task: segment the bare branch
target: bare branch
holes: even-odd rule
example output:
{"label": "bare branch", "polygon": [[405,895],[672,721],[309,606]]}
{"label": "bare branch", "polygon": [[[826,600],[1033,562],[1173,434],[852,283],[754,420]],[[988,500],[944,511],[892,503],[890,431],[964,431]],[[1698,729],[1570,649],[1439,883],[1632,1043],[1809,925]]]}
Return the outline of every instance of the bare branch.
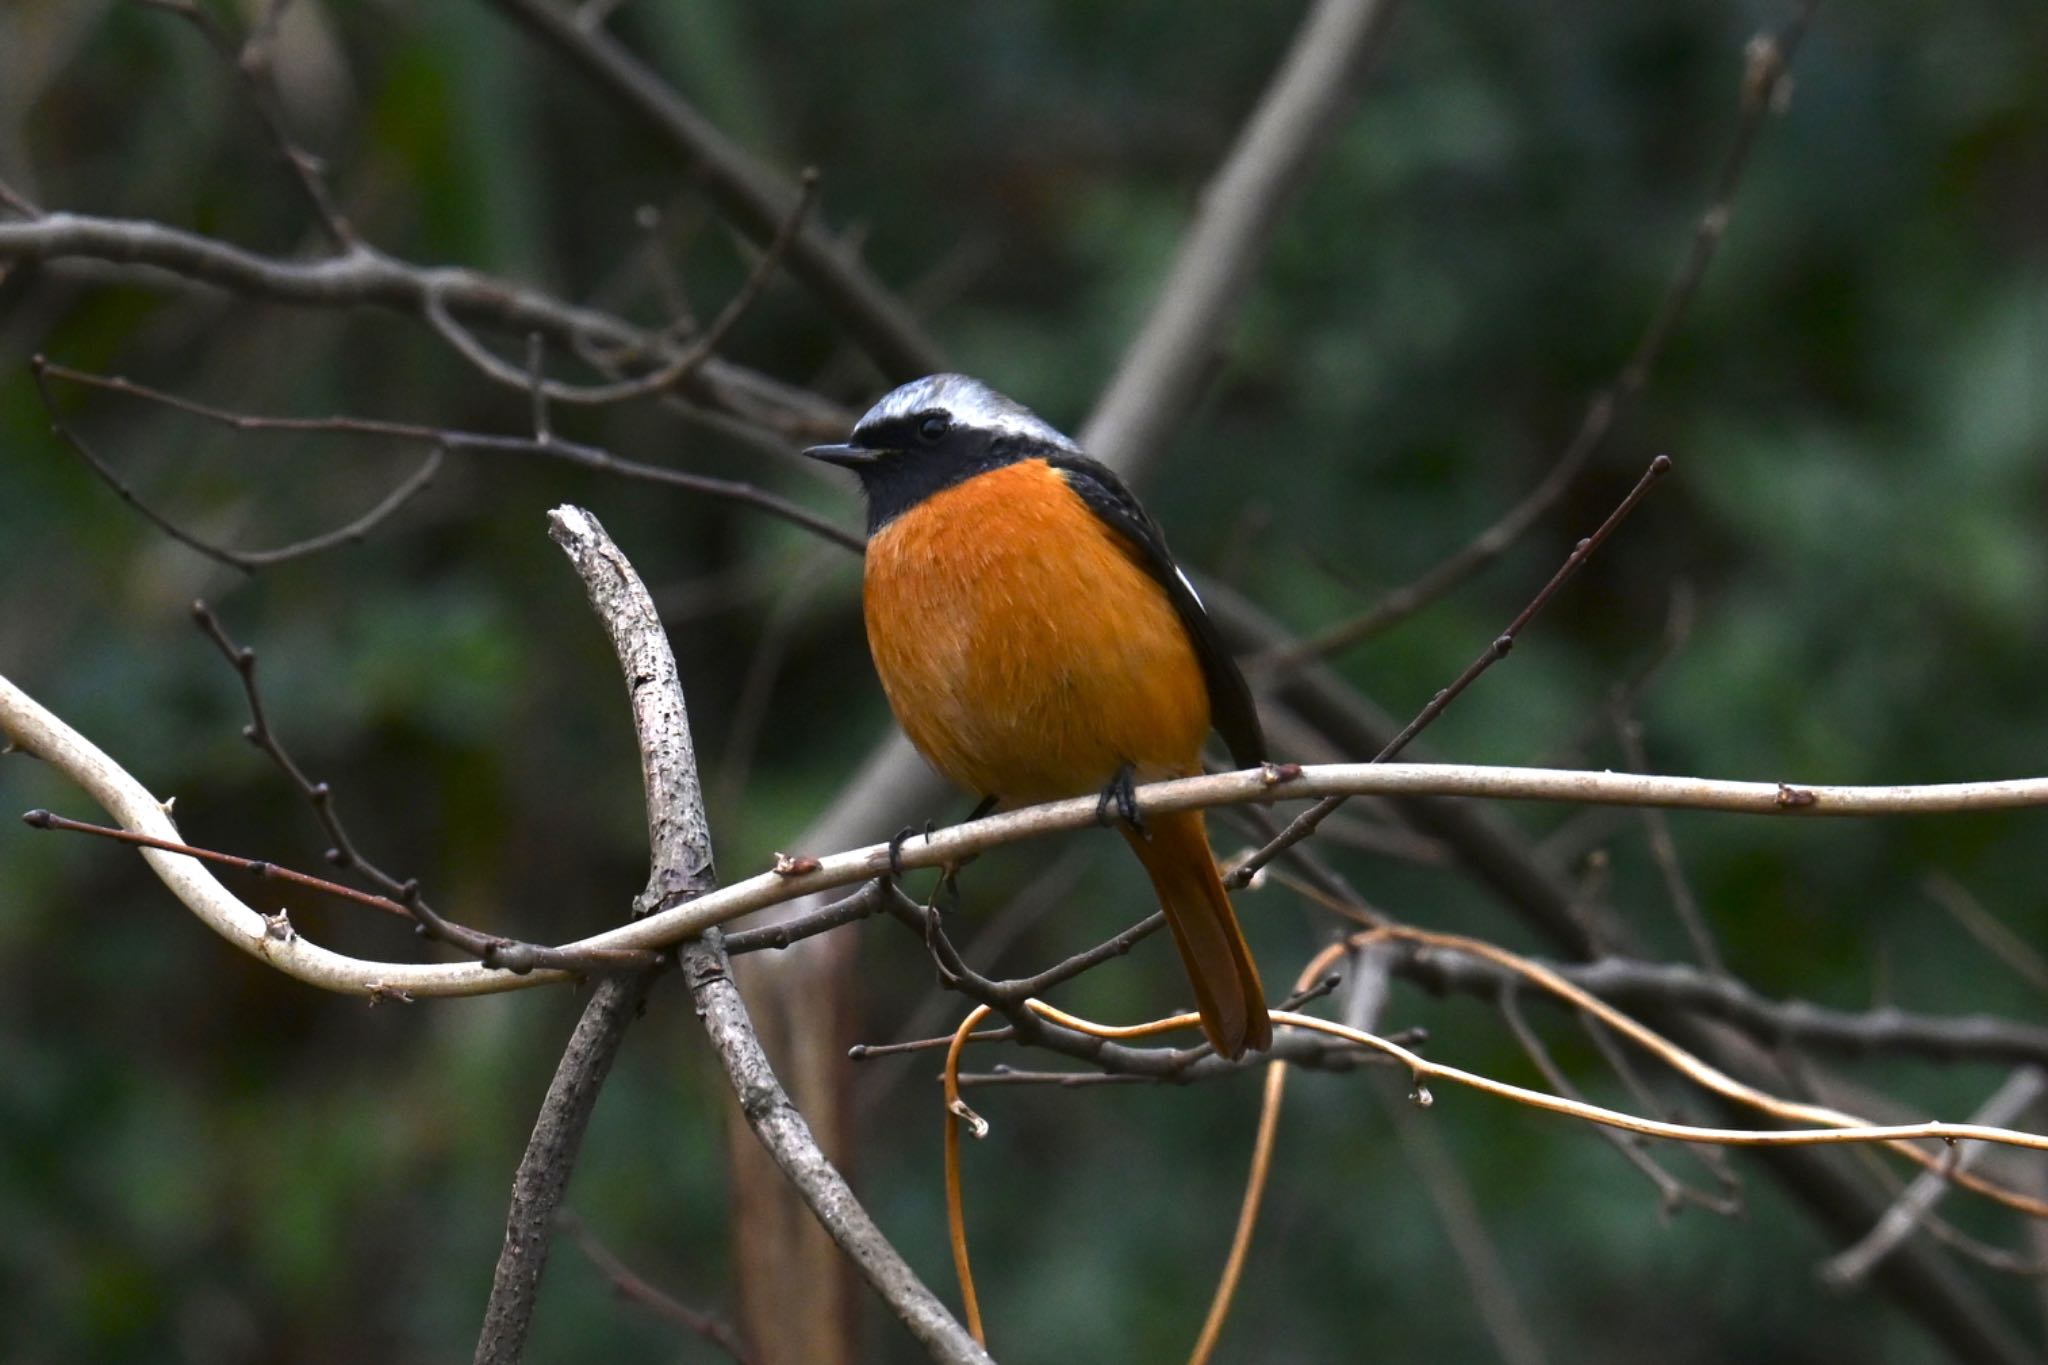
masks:
{"label": "bare branch", "polygon": [[[484,375],[505,386],[525,388],[533,395],[537,416],[544,401],[595,406],[666,394],[685,384],[701,368],[766,287],[814,203],[818,177],[815,169],[806,169],[797,202],[743,284],[700,337],[660,367],[632,378],[599,385],[576,385],[545,379],[534,357],[523,374],[499,358],[453,318],[437,294],[430,291],[425,302],[425,316],[430,326]],[[545,424],[537,419],[535,435],[540,444],[547,444]]]}
{"label": "bare branch", "polygon": [[[1864,1238],[1824,1261],[1818,1271],[1823,1281],[1836,1289],[1846,1289],[1860,1282],[1922,1223],[1950,1187],[1949,1172],[1929,1171],[1919,1175]],[[1972,1117],[1972,1122],[1996,1126],[2012,1123],[2048,1091],[2048,1078],[2039,1067],[2029,1066],[2016,1069]],[[1986,1149],[1981,1145],[1959,1144],[1949,1150],[1956,1171],[1972,1166]]]}
{"label": "bare branch", "polygon": [[1573,480],[1642,391],[1694,299],[1731,221],[1734,205],[1765,119],[1783,108],[1782,92],[1789,91],[1789,66],[1813,18],[1819,0],[1802,0],[1801,9],[1777,36],[1753,38],[1745,64],[1736,135],[1718,171],[1707,207],[1696,221],[1687,251],[1630,357],[1614,381],[1592,399],[1571,441],[1536,486],[1470,543],[1411,582],[1384,595],[1363,613],[1263,655],[1258,664],[1282,672],[1371,637],[1420,611],[1498,559],[1559,501]]}
{"label": "bare branch", "polygon": [[244,89],[273,143],[329,237],[345,252],[359,242],[352,226],[334,203],[320,159],[300,146],[291,134],[273,82],[272,51],[276,15],[276,6],[267,20],[259,22],[238,43],[212,14],[192,0],[140,0],[143,4],[178,15],[198,30]]}
{"label": "bare branch", "polygon": [[[1585,963],[1541,962],[1544,969],[1611,1004],[1636,1014],[1681,1012],[1731,1024],[1768,1046],[1789,1044],[1853,1056],[1877,1055],[1917,1057],[1937,1061],[1969,1060],[1988,1063],[2048,1065],[2048,1028],[1984,1015],[1940,1016],[1911,1013],[1888,1007],[1865,1012],[1840,1011],[1798,1000],[1772,1001],[1732,977],[1711,974],[1690,966],[1611,957]],[[1428,990],[1496,999],[1511,977],[1494,965],[1458,954],[1410,951],[1396,961],[1395,974]]]}
{"label": "bare branch", "polygon": [[1152,460],[1196,408],[1236,309],[1255,278],[1277,226],[1314,164],[1343,123],[1382,47],[1400,0],[1318,0],[1298,28],[1294,41],[1222,165],[1209,181],[1146,324],[1129,347],[1079,438],[1085,450],[1130,475]]}
{"label": "bare branch", "polygon": [[[716,883],[710,836],[703,806],[687,711],[674,657],[649,595],[633,568],[592,515],[566,505],[550,513],[549,533],[568,555],[611,639],[626,682],[643,771],[651,861],[648,885],[633,902],[637,914],[708,891]],[[657,968],[600,981],[565,1049],[514,1178],[504,1240],[475,1354],[478,1365],[508,1365],[522,1358],[555,1221],[591,1115],[629,1025],[638,1015]]]}
{"label": "bare branch", "polygon": [[[52,212],[22,223],[0,223],[0,261],[49,262],[78,259],[165,272],[178,280],[220,288],[239,295],[310,307],[378,307],[425,321],[431,304],[462,323],[495,327],[520,336],[535,332],[574,355],[599,347],[614,364],[635,368],[658,366],[675,360],[677,342],[602,311],[570,304],[512,281],[459,267],[428,267],[402,261],[360,244],[347,253],[316,261],[291,261],[265,256],[206,236],[147,221]],[[796,441],[840,434],[850,423],[850,414],[810,393],[714,357],[707,357],[681,387],[716,409]],[[523,374],[514,387],[527,388]]]}
{"label": "bare branch", "polygon": [[549,533],[569,556],[611,636],[625,679],[642,760],[651,860],[649,882],[634,902],[635,915],[644,916],[710,890],[716,884],[711,843],[687,713],[673,654],[652,600],[631,565],[589,511],[564,505],[549,513]]}
{"label": "bare branch", "polygon": [[[1588,558],[1608,539],[1672,465],[1668,456],[1657,455],[1632,490],[1590,536],[1578,542],[1561,566],[1509,624],[1451,684],[1439,692],[1376,756],[1374,762],[1386,762],[1399,755],[1416,736],[1435,721],[1479,676],[1510,653],[1520,633]],[[1234,888],[1247,885],[1254,874],[1274,857],[1313,834],[1316,828],[1343,804],[1343,797],[1331,797],[1302,814],[1265,845],[1240,861],[1226,884]]]}
{"label": "bare branch", "polygon": [[[686,102],[673,87],[600,27],[580,23],[576,14],[548,0],[490,0],[497,9],[568,60],[660,136],[700,175],[706,190],[741,229],[758,241],[770,241],[800,198],[800,191],[773,175]],[[924,333],[912,313],[883,286],[854,255],[814,225],[805,225],[789,243],[789,268],[894,379],[902,380],[945,368],[940,350]]]}
{"label": "bare branch", "polygon": [[[528,455],[560,460],[593,471],[638,482],[652,483],[750,506],[798,526],[833,545],[859,552],[862,538],[794,502],[758,486],[627,459],[600,447],[569,440],[541,430],[531,437],[497,435],[380,419],[344,416],[286,417],[244,413],[204,403],[113,376],[100,375],[41,359],[40,374],[156,404],[241,431],[270,431],[363,436],[426,444],[435,452],[482,455]],[[334,534],[362,533],[367,529],[361,521]],[[394,509],[381,508],[373,515],[380,519]]]}
{"label": "bare branch", "polygon": [[709,1342],[740,1365],[751,1365],[751,1358],[731,1326],[717,1317],[686,1305],[637,1274],[595,1236],[581,1219],[565,1207],[558,1215],[557,1224],[568,1232],[595,1266],[606,1276],[618,1297],[640,1305],[664,1319]]}
{"label": "bare branch", "polygon": [[1990,912],[1961,884],[1945,874],[1933,873],[1923,879],[1922,889],[1939,906],[1973,939],[2016,974],[2038,990],[2048,991],[2048,960]]}
{"label": "bare branch", "polygon": [[919,1278],[879,1230],[817,1144],[806,1121],[790,1100],[761,1048],[745,1006],[732,980],[718,930],[714,928],[682,947],[683,971],[697,1008],[740,1103],[743,1118],[819,1220],[873,1288],[920,1341],[935,1361],[988,1363],[988,1355]]}
{"label": "bare branch", "polygon": [[554,1220],[600,1092],[628,1027],[640,1012],[652,976],[645,972],[606,978],[596,988],[564,1050],[516,1172],[506,1218],[506,1232],[474,1357],[478,1365],[512,1365],[522,1359],[536,1298],[549,1255]]}
{"label": "bare branch", "polygon": [[[1356,764],[1256,769],[1150,784],[1136,791],[1140,814],[1331,794],[1426,795],[1662,806],[1806,817],[1979,811],[2048,805],[2048,778],[1906,787],[1829,787],[1608,773],[1429,764]],[[149,849],[143,855],[173,894],[231,943],[308,983],[353,994],[473,995],[566,980],[567,973],[542,969],[520,977],[474,964],[402,964],[350,958],[313,947],[297,936],[281,943],[268,935],[263,917],[231,895],[193,858]],[[560,947],[564,951],[667,947],[712,926],[767,907],[881,876],[891,869],[892,846],[885,842],[820,858],[791,859],[787,866],[727,885],[692,902]],[[0,731],[80,784],[122,827],[182,843],[165,810],[126,770],[0,675]],[[1087,796],[1003,813],[915,840],[892,852],[904,867],[937,867],[1009,842],[1096,826],[1096,800]]]}
{"label": "bare branch", "polygon": [[147,504],[60,416],[45,379],[52,367],[39,355],[32,358],[31,372],[53,434],[76,454],[103,483],[170,538],[219,563],[246,573],[313,555],[341,545],[360,543],[387,519],[399,511],[430,483],[441,467],[444,452],[437,444],[418,468],[369,511],[339,528],[278,548],[256,551],[233,550],[213,543],[183,529]]}

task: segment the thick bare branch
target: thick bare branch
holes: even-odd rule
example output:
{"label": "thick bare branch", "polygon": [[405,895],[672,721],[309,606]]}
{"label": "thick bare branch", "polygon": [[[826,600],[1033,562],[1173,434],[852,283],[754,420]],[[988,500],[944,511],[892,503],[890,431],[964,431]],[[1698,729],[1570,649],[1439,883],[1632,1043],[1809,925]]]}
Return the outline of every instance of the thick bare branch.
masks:
{"label": "thick bare branch", "polygon": [[1089,453],[1132,475],[1141,471],[1197,407],[1203,385],[1211,377],[1231,319],[1255,278],[1284,212],[1346,117],[1381,49],[1400,0],[1319,0],[1298,28],[1294,42],[1219,170],[1210,180],[1146,324],[1126,352],[1080,437]]}
{"label": "thick bare branch", "polygon": [[[2048,778],[1901,787],[1831,787],[1596,772],[1438,764],[1338,764],[1309,767],[1272,767],[1150,784],[1135,793],[1140,815],[1325,795],[1451,796],[1697,809],[1803,817],[1952,813],[2048,806]],[[769,872],[735,882],[693,901],[564,946],[564,951],[665,947],[738,916],[883,875],[895,860],[907,868],[937,867],[1010,842],[1096,826],[1097,801],[1088,796],[1016,810],[941,830],[895,849],[886,841],[826,857],[785,857]],[[142,854],[173,893],[229,942],[310,984],[355,994],[473,995],[563,980],[563,971],[536,971],[520,977],[476,964],[374,963],[327,952],[276,926],[226,891],[197,861],[183,855],[147,848]],[[77,782],[126,829],[181,843],[164,807],[117,763],[0,675],[0,731]]]}
{"label": "thick bare branch", "polygon": [[738,1099],[743,1118],[825,1228],[873,1288],[925,1347],[934,1360],[945,1362],[989,1362],[989,1356],[920,1279],[873,1222],[819,1146],[810,1129],[774,1073],[731,976],[719,932],[715,928],[682,948],[683,974]]}
{"label": "thick bare branch", "polygon": [[[650,596],[633,568],[592,515],[566,505],[550,512],[550,534],[568,555],[611,639],[624,675],[642,764],[651,860],[648,884],[633,904],[638,914],[707,891],[715,884],[714,864],[686,707],[675,660]],[[597,984],[559,1063],[514,1178],[503,1244],[475,1355],[478,1365],[504,1365],[521,1360],[562,1199],[601,1088],[654,978],[654,969],[609,977]]]}

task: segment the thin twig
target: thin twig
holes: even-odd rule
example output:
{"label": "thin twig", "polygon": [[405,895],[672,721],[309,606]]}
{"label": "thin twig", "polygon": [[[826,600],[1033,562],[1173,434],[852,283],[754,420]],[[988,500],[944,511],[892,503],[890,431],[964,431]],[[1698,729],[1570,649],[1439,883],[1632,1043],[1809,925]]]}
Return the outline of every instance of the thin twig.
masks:
{"label": "thin twig", "polygon": [[[394,439],[456,454],[515,454],[557,459],[600,473],[635,481],[656,483],[753,507],[796,525],[832,544],[858,552],[864,543],[860,537],[791,501],[754,485],[626,459],[603,448],[549,434],[545,436],[497,435],[371,418],[336,416],[316,418],[261,415],[228,410],[139,384],[122,377],[101,375],[43,360],[40,370],[44,375],[171,408],[236,430],[335,434]],[[359,536],[366,530],[360,521],[345,529]]]}
{"label": "thin twig", "polygon": [[1707,207],[1696,221],[1685,254],[1630,356],[1613,382],[1592,398],[1572,439],[1536,486],[1467,545],[1413,581],[1386,594],[1363,613],[1260,656],[1257,666],[1282,673],[1370,638],[1428,606],[1498,559],[1561,499],[1575,477],[1640,394],[1691,305],[1732,219],[1734,204],[1766,118],[1783,110],[1792,60],[1812,20],[1819,0],[1804,0],[1800,9],[1778,35],[1754,41],[1746,53],[1736,134],[1717,172]]}
{"label": "thin twig", "polygon": [[660,1317],[706,1341],[741,1365],[751,1365],[752,1359],[732,1326],[718,1317],[689,1306],[643,1278],[599,1240],[582,1219],[566,1207],[557,1212],[556,1224],[569,1233],[592,1263],[606,1277],[618,1298],[640,1305]]}
{"label": "thin twig", "polygon": [[885,879],[876,878],[850,894],[833,901],[803,917],[730,934],[725,943],[729,957],[763,951],[780,951],[808,938],[869,917],[883,909],[885,900],[895,890]]}
{"label": "thin twig", "polygon": [[[492,0],[494,7],[560,54],[671,146],[733,222],[758,242],[771,240],[803,193],[764,168],[687,102],[664,79],[600,26],[581,24],[574,12],[548,0]],[[877,281],[862,262],[814,224],[795,232],[788,249],[789,268],[896,381],[946,368],[940,350],[925,334],[910,310]]]}
{"label": "thin twig", "polygon": [[[437,294],[429,293],[423,313],[430,325],[480,372],[503,385],[530,390],[537,405],[545,401],[588,406],[607,405],[666,394],[683,385],[699,371],[764,290],[814,205],[819,175],[813,167],[804,172],[797,201],[743,283],[702,335],[660,367],[632,378],[596,385],[577,385],[546,379],[531,362],[524,374],[498,358],[450,313]],[[536,440],[546,445],[545,423],[536,421]]]}
{"label": "thin twig", "polygon": [[[1689,1201],[1723,1216],[1734,1216],[1742,1210],[1739,1201],[1697,1189],[1667,1172],[1643,1149],[1640,1138],[1598,1126],[1594,1130],[1657,1189],[1661,1212],[1669,1217]],[[1569,1098],[1584,1098],[1527,1022],[1519,1006],[1519,990],[1511,987],[1499,996],[1498,1007],[1518,1045],[1539,1070],[1552,1090]]]}
{"label": "thin twig", "polygon": [[283,881],[415,922],[412,911],[400,902],[285,867],[268,860],[253,859],[126,830],[69,819],[43,809],[32,809],[21,816],[23,823],[34,829],[89,834],[140,847],[157,849],[230,866],[262,878]]}
{"label": "thin twig", "polygon": [[[367,858],[346,831],[329,784],[312,780],[294,758],[271,724],[259,682],[257,651],[237,643],[205,601],[194,601],[191,610],[196,624],[237,672],[252,720],[243,730],[244,738],[263,752],[288,779],[311,808],[329,842],[324,858],[332,867],[356,870],[388,894],[366,899],[381,909],[394,904],[418,925],[421,934],[472,955],[486,966],[521,974],[544,969],[578,974],[602,974],[648,967],[660,961],[660,954],[643,949],[630,952],[572,953],[477,930],[443,917],[427,902],[416,879],[401,879]],[[152,846],[206,858],[206,853],[156,840]]]}
{"label": "thin twig", "polygon": [[[857,1061],[889,1056],[902,1055],[946,1049],[952,1044],[954,1035],[910,1039],[880,1044],[855,1044],[848,1049],[847,1059]],[[1016,1037],[1015,1028],[1006,1026],[974,1033],[968,1041],[981,1042],[1007,1041]]]}
{"label": "thin twig", "polygon": [[2048,960],[1992,914],[1960,883],[1945,874],[1934,872],[1922,879],[1922,890],[1973,939],[2002,963],[2038,990],[2048,991]]}
{"label": "thin twig", "polygon": [[[676,341],[598,309],[576,306],[510,280],[459,267],[432,267],[410,263],[360,245],[347,254],[310,262],[261,255],[223,241],[150,221],[53,212],[22,223],[0,223],[0,261],[47,262],[82,259],[103,262],[143,284],[161,290],[167,279],[310,308],[380,307],[424,322],[430,304],[466,326],[487,325],[520,336],[540,331],[550,343],[578,356],[598,347],[618,366],[636,369],[668,363],[676,355]],[[716,357],[707,357],[684,387],[716,411],[688,412],[736,435],[769,436],[771,448],[786,451],[790,443],[844,434],[852,414],[806,391]]]}
{"label": "thin twig", "polygon": [[[1596,1018],[1580,1010],[1571,1010],[1572,1018],[1599,1053],[1602,1059],[1644,1111],[1683,1121],[1687,1117],[1682,1107],[1663,1101],[1639,1072],[1637,1059],[1630,1054],[1615,1033]],[[1729,1216],[1739,1216],[1744,1207],[1743,1183],[1725,1153],[1717,1148],[1699,1144],[1687,1144],[1683,1148],[1723,1189]]]}
{"label": "thin twig", "polygon": [[42,217],[44,211],[32,200],[4,180],[0,178],[0,203],[17,214],[25,218],[33,219]]}
{"label": "thin twig", "polygon": [[[1451,684],[1442,690],[1375,756],[1374,763],[1389,762],[1449,707],[1476,679],[1511,651],[1521,631],[1629,515],[1672,465],[1668,455],[1657,455],[1630,492],[1590,536],[1578,542],[1561,566],[1509,624]],[[1313,834],[1319,824],[1343,804],[1343,798],[1328,798],[1297,817],[1273,839],[1240,862],[1226,884],[1234,888],[1241,887],[1272,858]]]}
{"label": "thin twig", "polygon": [[991,983],[993,992],[1006,1001],[1020,1002],[1027,997],[1041,995],[1099,965],[1129,953],[1132,948],[1165,926],[1165,914],[1156,912],[1109,939],[1031,977]]}
{"label": "thin twig", "polygon": [[[1653,859],[1665,885],[1667,898],[1701,965],[1711,973],[1726,974],[1727,968],[1717,942],[1685,877],[1667,816],[1663,811],[1646,808],[1641,813]],[[1639,722],[1625,714],[1616,714],[1614,729],[1625,763],[1632,769],[1645,772],[1650,767]]]}
{"label": "thin twig", "polygon": [[328,236],[344,253],[359,245],[354,229],[335,204],[320,159],[300,146],[291,134],[273,81],[275,28],[283,5],[277,5],[238,42],[212,13],[190,0],[139,0],[144,5],[173,13],[190,23],[211,46],[223,64],[233,72],[261,120],[270,139]]}
{"label": "thin twig", "polygon": [[1603,700],[1565,741],[1552,749],[1543,761],[1556,766],[1581,765],[1597,737],[1611,734],[1616,718],[1633,715],[1643,694],[1664,668],[1681,651],[1690,638],[1696,619],[1696,593],[1691,584],[1682,580],[1671,586],[1664,621],[1657,640],[1608,690]]}
{"label": "thin twig", "polygon": [[[1968,1169],[1987,1148],[1959,1143],[1946,1154],[1953,1159],[1950,1170],[1925,1172],[1919,1175],[1864,1238],[1823,1261],[1818,1271],[1822,1281],[1837,1289],[1851,1288],[1867,1277],[1871,1270],[1919,1227],[1950,1187],[1952,1171]],[[1971,1118],[1973,1122],[1994,1125],[2010,1124],[2026,1112],[2048,1089],[2048,1078],[2040,1068],[2029,1066],[2016,1069]]]}
{"label": "thin twig", "polygon": [[437,443],[422,464],[369,511],[339,528],[281,547],[265,550],[236,550],[214,544],[178,526],[141,499],[134,489],[62,419],[46,381],[46,372],[54,369],[39,355],[31,359],[31,373],[53,434],[77,455],[102,482],[168,537],[219,563],[248,574],[340,546],[359,543],[421,492],[439,471],[444,455]]}

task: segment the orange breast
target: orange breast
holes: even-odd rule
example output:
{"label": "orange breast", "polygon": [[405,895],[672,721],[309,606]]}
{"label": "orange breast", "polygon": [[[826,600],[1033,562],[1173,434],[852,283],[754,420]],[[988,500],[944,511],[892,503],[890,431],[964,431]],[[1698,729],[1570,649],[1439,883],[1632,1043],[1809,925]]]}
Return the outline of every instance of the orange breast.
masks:
{"label": "orange breast", "polygon": [[904,731],[940,772],[967,790],[1020,804],[1099,791],[1127,761],[1142,780],[1197,772],[1211,717],[1199,660],[1171,604],[1120,536],[1094,515],[1051,467],[1035,459],[999,468],[937,494],[892,521],[868,541],[863,597],[869,640],[883,688]]}

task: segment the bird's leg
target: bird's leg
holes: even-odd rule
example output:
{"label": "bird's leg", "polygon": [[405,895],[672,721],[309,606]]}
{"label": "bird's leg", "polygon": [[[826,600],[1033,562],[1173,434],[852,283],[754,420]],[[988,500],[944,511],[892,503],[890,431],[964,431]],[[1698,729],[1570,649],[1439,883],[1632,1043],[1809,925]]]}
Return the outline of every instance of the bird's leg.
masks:
{"label": "bird's leg", "polygon": [[1135,831],[1142,837],[1150,838],[1136,804],[1133,764],[1125,761],[1102,791],[1098,800],[1097,819],[1103,826],[1119,821]]}
{"label": "bird's leg", "polygon": [[[891,877],[900,880],[905,872],[902,861],[902,851],[905,844],[919,832],[915,826],[905,826],[897,831],[888,841],[888,863]],[[927,824],[925,832],[928,841],[931,826]]]}
{"label": "bird's leg", "polygon": [[[918,826],[904,826],[888,840],[889,865],[892,876],[899,879],[903,876],[902,851],[909,840],[921,832]],[[965,823],[981,819],[992,811],[999,801],[999,797],[991,795],[983,798],[966,818]],[[921,833],[928,844],[936,827],[935,821],[928,819],[922,827]],[[964,866],[967,861],[971,861],[971,856],[954,866]]]}

